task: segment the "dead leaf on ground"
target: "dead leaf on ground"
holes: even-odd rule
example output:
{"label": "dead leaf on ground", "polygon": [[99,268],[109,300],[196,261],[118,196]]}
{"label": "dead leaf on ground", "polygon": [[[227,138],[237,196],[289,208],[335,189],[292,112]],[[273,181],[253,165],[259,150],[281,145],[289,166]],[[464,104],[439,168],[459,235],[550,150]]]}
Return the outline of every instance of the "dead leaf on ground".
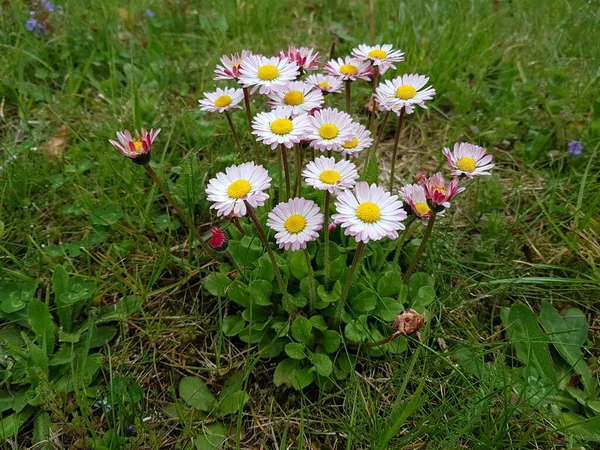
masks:
{"label": "dead leaf on ground", "polygon": [[56,135],[43,145],[42,148],[43,152],[47,155],[49,159],[53,159],[55,157],[61,157],[65,150],[66,138],[66,126],[63,125],[56,134]]}

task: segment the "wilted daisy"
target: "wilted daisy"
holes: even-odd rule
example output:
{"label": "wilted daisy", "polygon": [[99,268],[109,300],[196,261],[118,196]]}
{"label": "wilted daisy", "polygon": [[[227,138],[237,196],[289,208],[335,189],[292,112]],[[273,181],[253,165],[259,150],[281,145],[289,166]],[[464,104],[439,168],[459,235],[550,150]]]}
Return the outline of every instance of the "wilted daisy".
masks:
{"label": "wilted daisy", "polygon": [[450,206],[450,201],[458,194],[464,191],[464,187],[458,188],[459,178],[453,178],[450,183],[446,184],[442,174],[439,172],[424,180],[423,184],[427,197],[433,204],[441,205],[447,208]]}
{"label": "wilted daisy", "polygon": [[211,209],[217,209],[217,216],[229,216],[232,214],[237,217],[241,217],[245,215],[247,211],[244,201],[246,201],[254,208],[264,205],[265,200],[270,197],[265,191],[271,186],[268,172],[261,165],[257,165],[253,162],[248,162],[238,166],[234,165],[229,167],[223,172],[218,173],[215,178],[210,180],[206,190],[207,194],[207,199],[212,202]]}
{"label": "wilted daisy", "polygon": [[253,120],[252,125],[252,134],[257,135],[257,140],[274,149],[281,144],[290,149],[295,144],[303,140],[306,135],[310,130],[311,124],[308,116],[304,114],[296,116],[292,115],[292,106],[278,107],[269,112],[263,112],[256,115]]}
{"label": "wilted daisy", "polygon": [[430,78],[422,75],[414,74],[406,74],[391,80],[387,80],[377,88],[375,98],[380,105],[381,110],[393,111],[399,115],[403,107],[408,115],[414,111],[414,104],[426,109],[425,101],[432,99],[436,92],[431,86],[424,88]]}
{"label": "wilted daisy", "polygon": [[353,123],[350,115],[337,109],[327,108],[315,112],[313,116],[309,116],[311,126],[307,139],[311,140],[310,146],[319,150],[324,151],[330,150],[337,151],[341,151],[342,145],[353,138]]}
{"label": "wilted daisy", "polygon": [[313,48],[303,47],[297,48],[294,46],[289,46],[287,51],[280,51],[277,56],[281,58],[286,58],[290,61],[296,63],[299,68],[305,71],[310,70],[318,70],[318,63],[320,62],[321,56]]}
{"label": "wilted daisy", "polygon": [[146,164],[150,158],[150,151],[154,141],[162,129],[152,129],[147,132],[143,127],[141,130],[141,136],[136,132],[136,138],[133,138],[129,130],[124,130],[124,132],[116,132],[119,142],[112,140],[108,141],[125,156],[129,158],[134,162],[140,164]]}
{"label": "wilted daisy", "polygon": [[325,66],[325,72],[330,75],[340,78],[345,81],[355,81],[359,78],[368,82],[373,71],[371,64],[369,62],[361,61],[351,56],[346,56],[344,59],[340,58],[330,60]]}
{"label": "wilted daisy", "polygon": [[308,164],[302,173],[302,176],[307,184],[318,190],[325,190],[334,195],[338,195],[343,190],[353,187],[359,177],[356,167],[353,163],[343,160],[336,162],[335,158],[320,156]]}
{"label": "wilted daisy", "polygon": [[339,194],[335,202],[337,214],[332,215],[332,219],[343,228],[346,235],[355,237],[357,241],[366,243],[384,238],[396,239],[398,235],[397,231],[405,228],[402,222],[408,215],[403,208],[402,202],[398,200],[398,196],[391,194],[375,184],[370,185],[365,182],[358,182],[353,190],[347,190]]}
{"label": "wilted daisy", "polygon": [[452,175],[455,176],[465,175],[469,178],[473,178],[473,176],[490,175],[489,170],[495,166],[491,162],[493,158],[492,155],[486,155],[486,149],[476,145],[468,143],[456,143],[452,152],[449,148],[443,148],[442,152],[446,158],[449,165],[453,168]]}
{"label": "wilted daisy", "polygon": [[340,93],[344,84],[340,78],[329,75],[318,74],[308,75],[306,81],[310,83],[320,90],[325,93]]}
{"label": "wilted daisy", "polygon": [[282,86],[295,79],[299,73],[299,69],[295,62],[291,62],[286,58],[273,57],[269,58],[262,56],[252,55],[242,61],[240,68],[240,74],[239,81],[245,87],[249,87],[253,86],[253,93],[258,87],[261,94],[268,94],[274,88],[278,86]]}
{"label": "wilted daisy", "polygon": [[250,56],[252,56],[252,52],[248,50],[242,50],[241,56],[237,53],[228,57],[227,55],[223,55],[220,60],[222,65],[217,65],[214,72],[214,80],[234,80],[238,81],[240,74],[240,67],[243,60]]}
{"label": "wilted daisy", "polygon": [[199,100],[200,108],[201,110],[211,112],[217,112],[221,113],[236,108],[241,109],[240,103],[244,98],[242,89],[228,88],[225,89],[217,88],[215,92],[204,92],[205,99]]}
{"label": "wilted daisy", "polygon": [[284,86],[273,89],[268,96],[271,100],[268,105],[274,108],[288,106],[292,107],[292,114],[294,116],[305,113],[309,113],[314,110],[321,108],[324,102],[323,94],[311,84],[303,81],[295,81]]}
{"label": "wilted daisy", "polygon": [[428,219],[430,215],[431,209],[427,202],[427,196],[424,187],[418,184],[409,184],[404,186],[400,189],[399,193],[405,203],[409,205],[413,212],[421,219]]}
{"label": "wilted daisy", "polygon": [[353,137],[349,140],[342,144],[342,156],[350,155],[353,157],[357,156],[359,152],[371,146],[373,142],[370,131],[363,125],[358,123],[354,123],[353,128]]}
{"label": "wilted daisy", "polygon": [[392,45],[388,44],[371,46],[365,44],[361,44],[352,51],[352,55],[356,58],[362,61],[370,61],[372,65],[378,67],[381,75],[384,73],[390,68],[396,69],[395,62],[400,62],[404,60],[404,54],[402,51],[393,49]]}
{"label": "wilted daisy", "polygon": [[280,248],[294,251],[306,248],[307,242],[316,240],[323,224],[324,219],[319,207],[312,201],[301,198],[295,198],[283,203],[279,203],[268,215],[267,225],[276,232],[275,237],[276,241]]}

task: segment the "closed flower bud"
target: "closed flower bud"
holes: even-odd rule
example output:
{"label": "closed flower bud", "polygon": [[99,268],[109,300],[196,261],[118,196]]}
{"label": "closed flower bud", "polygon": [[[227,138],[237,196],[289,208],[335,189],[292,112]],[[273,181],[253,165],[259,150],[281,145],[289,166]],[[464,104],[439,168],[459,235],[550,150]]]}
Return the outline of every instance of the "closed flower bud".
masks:
{"label": "closed flower bud", "polygon": [[211,247],[216,251],[224,251],[227,247],[228,243],[228,239],[226,234],[221,230],[218,227],[214,227],[209,230],[211,236],[208,242]]}

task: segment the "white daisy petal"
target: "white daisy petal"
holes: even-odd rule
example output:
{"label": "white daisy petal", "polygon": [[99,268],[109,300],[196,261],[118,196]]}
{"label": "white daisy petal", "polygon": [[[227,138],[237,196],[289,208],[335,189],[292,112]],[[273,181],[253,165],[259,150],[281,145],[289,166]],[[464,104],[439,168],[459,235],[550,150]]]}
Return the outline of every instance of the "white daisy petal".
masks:
{"label": "white daisy petal", "polygon": [[316,239],[323,223],[323,214],[319,212],[319,207],[313,201],[302,198],[294,198],[285,203],[280,203],[268,214],[267,225],[276,232],[275,237],[276,241],[280,248],[293,251],[306,248],[307,243]]}

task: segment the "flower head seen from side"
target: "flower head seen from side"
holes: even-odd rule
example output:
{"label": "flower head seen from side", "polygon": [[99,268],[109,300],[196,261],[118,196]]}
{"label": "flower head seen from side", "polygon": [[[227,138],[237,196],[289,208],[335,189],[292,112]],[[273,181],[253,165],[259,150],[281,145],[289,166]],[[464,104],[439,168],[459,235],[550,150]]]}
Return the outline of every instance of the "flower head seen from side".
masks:
{"label": "flower head seen from side", "polygon": [[242,54],[236,53],[230,56],[225,55],[221,56],[221,64],[217,64],[214,80],[233,80],[238,81],[240,77],[240,67],[245,59],[253,55],[250,50],[242,50]]}
{"label": "flower head seen from side", "polygon": [[268,215],[267,225],[276,232],[275,237],[276,241],[280,248],[295,251],[301,249],[305,249],[308,242],[316,240],[323,225],[324,217],[318,205],[312,201],[302,198],[293,198],[287,202],[278,204]]}
{"label": "flower head seen from side", "polygon": [[407,204],[415,215],[421,219],[427,220],[430,217],[431,209],[428,204],[428,199],[424,187],[418,184],[409,184],[402,187],[399,192],[400,197],[402,197],[403,201]]}
{"label": "flower head seen from side", "polygon": [[286,58],[273,57],[269,58],[257,55],[252,55],[242,61],[240,67],[240,74],[239,81],[245,87],[253,87],[253,93],[257,88],[261,94],[268,94],[275,88],[286,84],[295,80],[299,73],[299,69],[296,63],[290,61]]}
{"label": "flower head seen from side", "polygon": [[355,165],[349,161],[343,160],[336,162],[333,157],[318,156],[314,161],[309,162],[302,173],[302,177],[304,178],[307,185],[319,190],[325,190],[336,196],[344,190],[354,187],[359,176]]}
{"label": "flower head seen from side", "polygon": [[466,189],[463,187],[459,187],[459,178],[453,178],[450,183],[446,183],[440,171],[425,180],[423,184],[427,197],[433,205],[440,205],[446,208],[450,206],[450,201],[457,195]]}
{"label": "flower head seen from side", "polygon": [[314,115],[309,117],[311,123],[311,127],[307,137],[310,142],[310,146],[321,151],[341,151],[343,144],[349,141],[353,138],[353,122],[350,115],[337,109],[328,108],[314,112]]}
{"label": "flower head seen from side", "polygon": [[436,92],[432,86],[424,87],[430,79],[422,75],[414,74],[406,74],[391,80],[387,80],[378,87],[376,91],[375,98],[380,105],[380,108],[385,111],[392,111],[399,115],[403,107],[408,115],[414,112],[414,106],[417,105],[422,108],[427,109],[425,102],[432,99]]}
{"label": "flower head seen from side", "polygon": [[292,108],[292,115],[296,116],[301,114],[308,113],[316,109],[320,109],[324,102],[323,94],[311,84],[303,81],[295,81],[272,90],[268,95],[271,100],[269,104],[272,108],[280,107],[284,107],[288,106]]}
{"label": "flower head seen from side", "polygon": [[490,170],[495,166],[492,162],[493,156],[486,153],[486,149],[476,145],[468,143],[456,143],[452,151],[448,148],[443,148],[442,151],[449,165],[453,168],[452,175],[457,176],[463,175],[469,178],[476,176],[490,175]]}
{"label": "flower head seen from side", "polygon": [[162,129],[151,129],[149,132],[142,127],[140,135],[136,130],[136,138],[133,137],[129,130],[125,130],[122,132],[117,132],[117,137],[119,142],[111,139],[109,142],[126,157],[127,157],[137,164],[146,164],[150,159],[150,152],[154,141]]}
{"label": "flower head seen from side", "polygon": [[343,85],[341,78],[329,75],[319,74],[312,74],[307,77],[306,82],[310,83],[323,92],[324,94],[329,93],[340,93],[342,89]]}
{"label": "flower head seen from side", "polygon": [[215,92],[208,92],[204,93],[206,99],[199,100],[200,108],[203,111],[223,113],[232,109],[241,109],[240,104],[244,97],[242,89],[228,88],[225,89],[217,88]]}
{"label": "flower head seen from side", "polygon": [[366,243],[386,238],[396,239],[398,235],[398,230],[406,229],[402,221],[406,219],[407,214],[397,196],[391,194],[375,184],[370,185],[366,182],[358,182],[353,190],[347,190],[339,194],[335,202],[336,214],[332,215],[334,222],[342,227],[347,236],[353,236],[358,241]]}
{"label": "flower head seen from side", "polygon": [[228,239],[226,234],[218,227],[214,227],[209,230],[209,237],[208,242],[211,248],[212,248],[216,251],[224,251],[227,247],[228,243]]}
{"label": "flower head seen from side", "polygon": [[371,132],[363,125],[358,123],[354,123],[353,128],[353,137],[342,145],[342,155],[344,156],[349,155],[353,157],[357,157],[360,152],[369,147],[373,144],[373,140],[371,136]]}
{"label": "flower head seen from side", "polygon": [[270,197],[265,191],[270,188],[271,179],[268,174],[267,170],[253,162],[248,162],[238,166],[234,165],[229,167],[223,172],[218,173],[215,178],[210,180],[206,190],[208,200],[213,203],[210,209],[217,209],[217,216],[230,216],[241,217],[246,215],[247,209],[244,202],[246,201],[254,208],[264,205],[265,200]]}
{"label": "flower head seen from side", "polygon": [[358,79],[369,81],[373,70],[372,65],[368,62],[359,60],[350,56],[346,56],[344,59],[340,58],[330,60],[325,66],[325,72],[329,75],[337,77],[345,81],[355,81]]}
{"label": "flower head seen from side", "polygon": [[262,112],[256,115],[252,122],[252,134],[256,135],[258,141],[270,146],[273,150],[279,145],[283,145],[287,148],[291,148],[295,144],[303,140],[310,129],[310,122],[309,117],[305,114],[298,115],[294,117],[292,113],[292,107],[287,106],[276,108],[269,112]]}
{"label": "flower head seen from side", "polygon": [[287,51],[281,51],[276,55],[281,58],[286,58],[290,61],[296,63],[299,68],[304,71],[313,70],[318,70],[318,65],[322,56],[312,48],[304,47],[297,48],[294,46],[289,46]]}
{"label": "flower head seen from side", "polygon": [[579,141],[570,141],[568,144],[568,152],[573,155],[581,155],[583,150],[583,144]]}
{"label": "flower head seen from side", "polygon": [[389,68],[396,69],[395,63],[404,61],[404,53],[399,50],[394,50],[392,45],[388,44],[371,46],[365,44],[361,44],[352,51],[352,55],[356,58],[362,61],[370,61],[373,66],[378,67],[381,74],[385,73]]}

